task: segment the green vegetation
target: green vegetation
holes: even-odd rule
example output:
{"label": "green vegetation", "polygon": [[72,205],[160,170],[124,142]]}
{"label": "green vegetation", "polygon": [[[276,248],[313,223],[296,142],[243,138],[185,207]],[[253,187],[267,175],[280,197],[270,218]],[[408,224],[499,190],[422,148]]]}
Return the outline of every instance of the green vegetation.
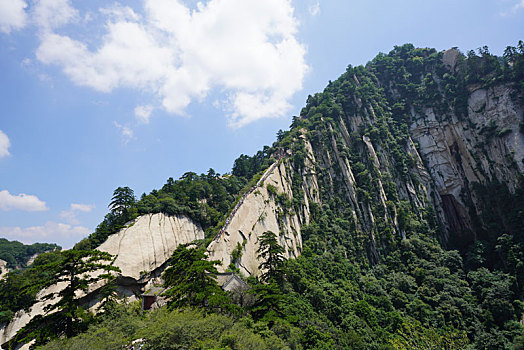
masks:
{"label": "green vegetation", "polygon": [[[111,271],[120,271],[120,269],[107,263],[112,260],[112,256],[108,253],[97,251],[67,250],[60,253],[57,259],[52,260],[45,264],[32,268],[49,276],[46,282],[38,287],[44,288],[61,283],[65,283],[65,287],[57,291],[50,291],[42,297],[42,300],[49,300],[59,297],[58,301],[45,307],[46,314],[36,316],[18,332],[12,342],[24,344],[34,339],[37,346],[64,335],[69,338],[86,329],[93,315],[82,307],[82,300],[78,297],[77,292],[87,292],[88,286],[104,279],[110,281],[112,277]],[[98,273],[101,269],[104,273]]]}
{"label": "green vegetation", "polygon": [[[93,324],[88,331],[72,339],[64,339],[52,341],[39,349],[46,350],[64,349],[75,350],[83,350],[88,349],[95,350],[122,349],[131,344],[134,340],[145,339],[141,348],[145,350],[190,349],[233,349],[237,350],[250,349],[256,350],[271,349],[289,349],[288,343],[294,344],[296,330],[283,326],[274,331],[268,330],[264,324],[255,322],[249,317],[237,319],[225,315],[215,314],[206,314],[197,310],[176,310],[158,309],[140,316],[140,307],[137,303],[118,306],[109,314],[102,317],[97,324]],[[280,333],[280,337],[275,332]]]}
{"label": "green vegetation", "polygon": [[0,237],[0,259],[1,259],[7,262],[7,267],[10,269],[24,268],[30,258],[36,254],[55,250],[59,250],[62,248],[55,244],[43,243],[35,243],[31,245],[26,245],[16,241],[10,241]]}
{"label": "green vegetation", "polygon": [[[524,44],[520,41],[517,47],[508,47],[503,57],[495,57],[485,48],[459,56],[454,69],[444,66],[441,52],[408,44],[396,47],[389,54],[380,54],[365,66],[348,67],[345,73],[322,92],[309,97],[299,117],[294,117],[290,131],[278,131],[276,143],[251,157],[242,155],[235,161],[232,174],[221,176],[210,169],[207,174],[186,173],[178,180],[169,179],[163,187],[136,200],[131,190],[125,187],[116,189],[111,202],[110,212],[92,235],[76,246],[93,248],[141,214],[163,212],[171,215],[186,214],[204,228],[209,238],[216,233],[242,194],[260,179],[260,172],[277,159],[273,157],[284,149],[292,154],[283,160],[292,179],[293,196],[279,194],[276,187],[266,184],[267,190],[283,211],[303,212],[304,185],[313,170],[317,177],[319,202],[309,202],[309,224],[301,226],[303,248],[300,258],[285,261],[279,240],[284,233],[267,231],[259,237],[260,279],[249,277],[251,301],[239,305],[216,284],[216,262],[206,261],[204,245],[180,246],[174,253],[164,274],[168,307],[141,315],[134,304],[110,305],[104,314],[83,324],[84,332],[72,338],[54,340],[43,348],[94,349],[122,349],[136,339],[144,349],[448,349],[524,349],[524,334],[520,321],[524,308],[524,179],[511,193],[507,185],[496,181],[471,185],[474,197],[482,204],[474,209],[466,193],[463,197],[474,220],[474,239],[465,243],[457,239],[463,232],[451,232],[448,240],[429,197],[437,198],[438,194],[426,193],[417,166],[421,165],[409,132],[411,123],[433,119],[443,121],[455,118],[468,121],[487,143],[509,134],[508,128],[500,130],[494,121],[478,127],[469,118],[467,103],[470,92],[480,87],[489,88],[503,84],[512,88],[514,99],[524,103]],[[28,270],[22,273],[8,275],[9,283],[0,283],[0,293],[28,289],[28,278],[39,272]],[[2,313],[30,305],[31,293],[20,293],[20,299],[2,303]],[[312,145],[316,163],[308,162],[307,141]],[[238,244],[233,253],[235,263],[240,260],[243,246]],[[347,184],[349,170],[354,181],[351,188]],[[49,254],[46,259],[62,259]]]}
{"label": "green vegetation", "polygon": [[55,251],[47,253],[42,253],[37,257],[29,269],[16,270],[9,273],[5,278],[0,280],[0,323],[9,322],[16,311],[23,309],[27,310],[33,305],[36,300],[36,293],[51,281],[52,275],[42,267],[61,260],[61,251]]}
{"label": "green vegetation", "polygon": [[163,273],[164,286],[168,288],[164,293],[165,296],[169,297],[168,308],[173,309],[190,306],[197,307],[201,307],[208,311],[234,312],[235,308],[231,303],[226,293],[217,285],[216,276],[218,272],[215,266],[219,261],[207,261],[204,249],[195,247],[189,248],[184,245],[179,245],[172,256],[168,267]]}

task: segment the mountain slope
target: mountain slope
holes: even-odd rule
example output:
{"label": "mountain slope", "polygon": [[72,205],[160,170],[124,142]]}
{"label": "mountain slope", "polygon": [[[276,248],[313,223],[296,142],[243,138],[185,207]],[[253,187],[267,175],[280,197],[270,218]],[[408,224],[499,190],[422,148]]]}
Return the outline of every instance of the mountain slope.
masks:
{"label": "mountain slope", "polygon": [[[239,271],[246,276],[260,276],[259,237],[266,231],[274,231],[285,253],[285,277],[264,287],[250,279],[259,303],[268,295],[277,301],[268,308],[247,308],[242,312],[250,318],[237,321],[266,339],[278,339],[279,348],[396,349],[424,348],[424,344],[463,349],[468,344],[475,349],[519,349],[524,343],[520,321],[524,306],[524,43],[506,50],[504,57],[492,56],[486,48],[464,55],[454,48],[443,52],[404,45],[375,58],[365,66],[351,67],[322,92],[308,97],[307,104],[293,120],[290,130],[278,133],[276,142],[252,157],[241,155],[235,162],[232,173],[221,177],[211,169],[207,174],[186,173],[180,180],[169,179],[160,191],[154,190],[121,212],[112,211],[89,239],[79,243],[79,247],[105,247],[125,234],[124,226],[165,214],[168,221],[184,215],[198,228],[197,244],[207,248],[209,259],[220,261],[219,271]],[[147,269],[162,269],[177,243],[148,259]],[[154,236],[163,242],[171,234],[164,229],[148,229],[147,237]],[[235,340],[224,335],[212,340],[221,346],[235,344]],[[137,330],[122,337],[124,343],[144,335]],[[162,340],[152,340],[151,346],[161,347]]]}

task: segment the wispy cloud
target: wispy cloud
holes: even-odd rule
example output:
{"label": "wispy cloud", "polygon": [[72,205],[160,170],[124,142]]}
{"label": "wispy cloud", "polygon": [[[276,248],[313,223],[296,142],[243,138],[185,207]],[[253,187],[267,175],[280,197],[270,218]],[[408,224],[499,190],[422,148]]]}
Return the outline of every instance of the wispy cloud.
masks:
{"label": "wispy cloud", "polygon": [[10,194],[7,190],[2,190],[0,193],[0,210],[8,211],[11,210],[19,210],[32,212],[43,211],[49,210],[48,209],[45,202],[40,200],[37,196],[25,194],[14,195]]}
{"label": "wispy cloud", "polygon": [[153,110],[153,106],[149,105],[145,105],[143,106],[139,106],[135,107],[134,112],[136,118],[138,122],[145,124],[148,124]]}
{"label": "wispy cloud", "polygon": [[524,8],[524,0],[518,0],[518,3],[513,6],[512,11],[512,12],[516,12]]}
{"label": "wispy cloud", "polygon": [[520,10],[524,9],[524,0],[508,0],[510,1],[505,1],[506,3],[510,2],[514,4],[512,5],[504,5],[505,9],[499,14],[502,16],[508,16],[513,15],[520,11]]}
{"label": "wispy cloud", "polygon": [[320,5],[318,0],[316,3],[310,6],[309,7],[308,9],[311,16],[315,17],[316,16],[320,13]]}
{"label": "wispy cloud", "polygon": [[71,21],[79,18],[79,13],[72,5],[70,0],[37,0],[32,11],[32,21],[42,30],[48,31],[62,26],[71,22]]}
{"label": "wispy cloud", "polygon": [[[50,30],[78,16],[78,12],[65,0],[41,0],[43,10],[35,11],[35,17],[44,29],[36,55],[41,62],[60,66],[68,77],[76,84],[90,87],[99,91],[109,92],[118,87],[129,87],[151,92],[161,100],[162,108],[170,113],[183,115],[186,107],[193,101],[202,101],[212,89],[218,89],[229,96],[227,101],[219,106],[229,114],[229,124],[238,127],[258,119],[286,115],[290,108],[289,99],[300,90],[308,67],[305,61],[305,48],[296,38],[298,24],[290,0],[210,0],[191,9],[179,0],[144,0],[144,14],[139,14],[129,7],[115,6],[102,10],[101,15],[106,16],[105,33],[98,42],[83,42],[63,33]],[[144,121],[149,120],[150,114],[140,113],[136,115]],[[122,132],[131,138],[130,128],[121,127]],[[47,9],[55,9],[58,3],[62,5],[55,14]]]}
{"label": "wispy cloud", "polygon": [[123,143],[125,144],[129,143],[130,140],[134,139],[134,133],[132,129],[130,127],[122,125],[115,121],[114,122],[114,126],[120,131],[122,138]]}
{"label": "wispy cloud", "polygon": [[78,225],[80,222],[77,217],[78,213],[80,212],[84,212],[84,213],[92,211],[95,207],[94,205],[72,203],[69,208],[70,209],[61,211],[60,214],[61,219],[70,224]]}
{"label": "wispy cloud", "polygon": [[5,133],[0,130],[0,158],[2,158],[10,155],[9,150],[10,145],[11,145],[10,141],[8,137]]}
{"label": "wispy cloud", "polygon": [[27,3],[22,0],[0,0],[0,32],[9,33],[13,30],[21,29],[26,25],[27,21],[27,15],[25,11],[27,7]]}

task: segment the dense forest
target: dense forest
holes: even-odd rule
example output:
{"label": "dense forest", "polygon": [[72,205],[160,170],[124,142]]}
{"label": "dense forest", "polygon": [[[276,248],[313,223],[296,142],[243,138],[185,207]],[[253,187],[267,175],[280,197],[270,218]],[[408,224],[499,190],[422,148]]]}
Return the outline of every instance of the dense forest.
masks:
{"label": "dense forest", "polygon": [[[42,349],[202,349],[524,349],[524,335],[521,321],[524,310],[524,179],[521,173],[513,189],[502,179],[486,176],[486,182],[469,184],[471,191],[462,193],[473,224],[462,231],[447,229],[432,199],[437,194],[422,195],[423,177],[417,167],[418,161],[411,149],[410,126],[430,107],[439,121],[468,119],[468,98],[473,90],[505,86],[512,90],[512,99],[524,106],[524,42],[507,48],[502,58],[491,54],[486,47],[460,54],[452,71],[442,62],[442,52],[407,44],[377,56],[364,66],[350,67],[322,92],[309,97],[299,116],[294,117],[289,131],[279,131],[275,143],[252,156],[240,155],[229,174],[219,175],[212,168],[205,174],[186,173],[178,180],[169,179],[162,188],[136,198],[130,187],[119,187],[114,193],[106,216],[94,233],[74,247],[77,252],[89,252],[138,217],[149,212],[188,216],[205,230],[207,239],[192,246],[178,246],[163,275],[167,307],[142,314],[138,303],[116,302],[109,288],[104,295],[106,302],[96,317],[69,300],[69,320],[76,312],[77,327],[68,332],[50,331],[45,322],[24,328],[18,340],[36,339]],[[250,288],[244,295],[229,294],[216,285],[217,262],[206,261],[205,249],[241,196],[257,182],[263,171],[278,159],[277,154],[283,150],[289,155],[283,161],[293,174],[293,199],[281,205],[300,213],[304,205],[303,183],[308,158],[305,140],[309,140],[318,160],[314,165],[319,184],[319,201],[310,205],[310,220],[302,227],[303,253],[296,259],[285,259],[277,240],[278,232],[266,232],[260,238],[259,254],[264,275],[245,279]],[[39,287],[47,286],[62,269],[63,253],[53,252],[39,256],[31,268],[11,273],[0,284],[0,321],[8,321],[18,309],[31,307]],[[483,141],[478,143],[478,154],[487,154],[488,143],[514,132],[494,124],[477,126]],[[356,191],[351,194],[336,158],[345,159],[352,169]],[[389,166],[381,170],[367,151],[371,143]],[[402,189],[407,183],[413,192],[405,194]],[[524,133],[524,121],[521,117],[519,133]],[[356,117],[361,120],[347,131]],[[35,288],[32,281],[42,281]]]}
{"label": "dense forest", "polygon": [[43,243],[35,243],[30,245],[26,245],[17,241],[10,241],[0,237],[0,259],[4,260],[7,264],[7,268],[12,269],[25,268],[30,258],[37,254],[55,250],[60,250],[61,248],[55,244]]}

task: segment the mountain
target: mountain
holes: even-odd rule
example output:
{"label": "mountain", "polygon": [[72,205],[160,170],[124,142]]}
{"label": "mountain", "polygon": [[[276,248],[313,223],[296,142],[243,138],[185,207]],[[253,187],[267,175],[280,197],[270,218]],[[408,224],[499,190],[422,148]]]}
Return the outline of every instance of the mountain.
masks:
{"label": "mountain", "polygon": [[[246,348],[244,335],[262,348],[333,349],[426,349],[431,344],[437,348],[518,349],[523,347],[524,270],[524,43],[515,48],[509,46],[502,58],[492,55],[486,47],[463,54],[455,48],[441,52],[408,44],[394,48],[389,54],[380,54],[364,66],[350,67],[335,81],[329,83],[324,91],[308,97],[306,105],[294,119],[289,131],[279,131],[276,142],[253,156],[242,155],[235,161],[231,174],[219,175],[211,169],[205,174],[186,173],[178,180],[169,179],[164,186],[135,201],[133,191],[126,187],[115,190],[109,213],[91,236],[77,244],[76,249],[98,249],[114,254],[122,275],[116,280],[120,294],[130,296],[155,284],[179,244],[191,243],[206,250],[209,260],[217,260],[218,272],[233,271],[251,279],[256,306],[244,309],[236,319],[225,316],[238,331],[169,336],[168,325],[161,331],[149,323],[145,331],[115,326],[110,333],[124,345],[143,336],[154,349],[174,341],[203,342],[211,347]],[[283,257],[282,274],[259,285],[254,278],[267,276],[269,265],[260,245],[267,232],[274,232]],[[63,346],[73,348],[95,334],[98,328],[116,321],[106,314],[99,325]],[[20,310],[2,332],[1,344],[12,338],[19,328],[12,326],[27,314]]]}
{"label": "mountain", "polygon": [[4,265],[8,269],[12,269],[23,268],[31,264],[34,259],[38,254],[54,250],[60,250],[61,248],[55,244],[41,243],[37,243],[30,245],[26,245],[17,241],[10,241],[0,237],[0,259],[6,263],[0,265]]}

